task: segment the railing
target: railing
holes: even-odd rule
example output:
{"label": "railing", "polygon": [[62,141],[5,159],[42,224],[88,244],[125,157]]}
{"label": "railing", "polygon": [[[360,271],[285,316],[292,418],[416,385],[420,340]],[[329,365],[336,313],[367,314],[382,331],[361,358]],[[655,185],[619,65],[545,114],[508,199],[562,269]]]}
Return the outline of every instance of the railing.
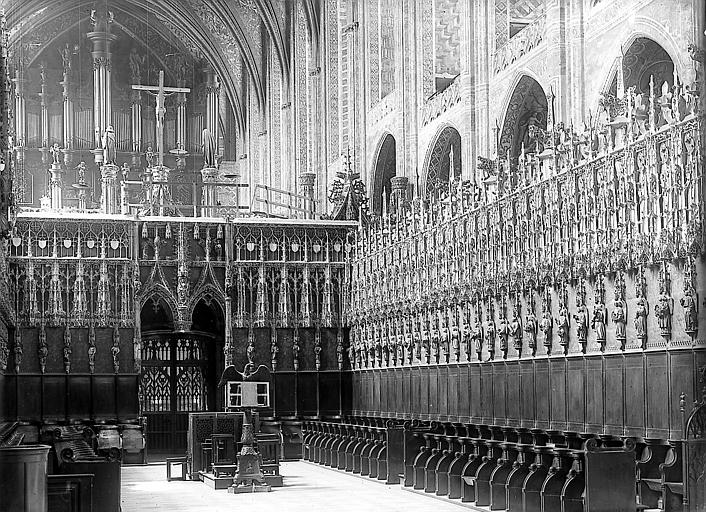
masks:
{"label": "railing", "polygon": [[424,103],[422,113],[422,125],[425,126],[442,115],[442,114],[461,101],[460,80],[458,74],[447,88],[440,92],[433,95]]}
{"label": "railing", "polygon": [[545,15],[541,15],[536,20],[526,27],[521,30],[504,45],[496,51],[493,57],[493,69],[496,74],[505,69],[540,44],[543,39],[545,33],[546,19]]}
{"label": "railing", "polygon": [[319,201],[306,196],[274,188],[266,185],[258,184],[255,188],[250,208],[251,212],[257,214],[263,214],[269,217],[294,218],[300,217],[307,218],[318,218],[317,207]]}

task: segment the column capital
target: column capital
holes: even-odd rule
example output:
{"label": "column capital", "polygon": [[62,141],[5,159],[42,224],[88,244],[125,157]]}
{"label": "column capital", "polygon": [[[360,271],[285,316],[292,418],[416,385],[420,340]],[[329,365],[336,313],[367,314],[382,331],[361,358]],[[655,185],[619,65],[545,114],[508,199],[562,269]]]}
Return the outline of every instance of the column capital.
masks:
{"label": "column capital", "polygon": [[306,189],[306,187],[313,187],[315,183],[316,177],[316,173],[310,172],[305,172],[300,175],[300,185]]}

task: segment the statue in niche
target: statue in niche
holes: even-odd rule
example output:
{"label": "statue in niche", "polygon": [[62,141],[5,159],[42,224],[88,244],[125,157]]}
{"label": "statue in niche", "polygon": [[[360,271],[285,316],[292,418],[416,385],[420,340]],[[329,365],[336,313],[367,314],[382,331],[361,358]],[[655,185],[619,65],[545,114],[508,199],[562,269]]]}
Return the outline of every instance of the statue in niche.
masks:
{"label": "statue in niche", "polygon": [[533,308],[531,308],[525,318],[524,330],[528,335],[528,345],[534,354],[536,347],[536,341],[538,325],[538,321]]}
{"label": "statue in niche", "polygon": [[596,296],[592,319],[592,327],[596,334],[596,341],[603,347],[606,342],[606,331],[607,313],[606,308],[599,296]]}
{"label": "statue in niche", "polygon": [[577,306],[577,311],[574,317],[576,323],[577,337],[579,342],[585,350],[585,348],[587,341],[589,317],[589,313],[587,308],[583,301],[584,300],[579,300]]}
{"label": "statue in niche", "polygon": [[97,351],[95,341],[95,330],[92,324],[89,330],[88,342],[89,344],[88,352],[88,356],[89,370],[92,375],[95,369],[95,356]]}
{"label": "statue in niche", "polygon": [[497,330],[497,334],[500,339],[500,347],[504,357],[507,355],[508,347],[508,338],[510,335],[510,327],[504,314],[500,316],[498,325]]}
{"label": "statue in niche", "polygon": [[634,324],[637,338],[641,343],[643,347],[647,339],[647,318],[649,311],[649,306],[647,300],[643,297],[639,297],[637,300],[635,313]]}
{"label": "statue in niche", "polygon": [[477,316],[475,323],[471,330],[471,334],[470,337],[472,341],[475,351],[480,355],[482,351],[483,339],[483,330],[480,318],[481,317]]}
{"label": "statue in niche", "polygon": [[540,112],[532,112],[523,124],[521,122],[519,129],[519,140],[525,148],[527,153],[536,153],[538,154],[544,151],[544,146],[541,140],[541,130],[542,132],[540,117],[543,114]]}
{"label": "statue in niche", "polygon": [[487,313],[488,319],[486,322],[486,329],[485,333],[487,340],[487,345],[490,356],[490,359],[493,359],[495,350],[496,327],[494,321],[490,312]]}
{"label": "statue in niche", "polygon": [[116,151],[116,139],[114,130],[112,125],[108,125],[105,131],[102,139],[103,159],[103,165],[115,165],[117,156]]}
{"label": "statue in niche", "polygon": [[66,326],[64,334],[64,338],[63,357],[65,371],[67,374],[70,373],[71,367],[71,356],[72,352],[71,343],[71,337],[70,330],[68,326]]}
{"label": "statue in niche", "polygon": [[559,315],[557,319],[557,332],[559,339],[559,344],[565,347],[568,346],[569,340],[569,334],[570,318],[568,309],[565,304],[561,304],[559,308]]}
{"label": "statue in niche", "polygon": [[513,348],[519,352],[522,347],[522,326],[520,320],[520,316],[517,311],[517,306],[513,310],[513,314],[509,325],[510,335],[513,341]]}
{"label": "statue in niche", "polygon": [[120,348],[119,345],[120,340],[118,327],[115,325],[113,333],[113,344],[111,348],[111,352],[113,360],[114,373],[119,373],[120,364],[119,359]]}
{"label": "statue in niche", "polygon": [[618,340],[623,348],[626,340],[626,315],[624,301],[617,297],[614,301],[614,309],[611,314],[612,319],[616,327],[616,340]]}
{"label": "statue in niche", "polygon": [[685,332],[691,336],[695,336],[698,331],[698,306],[694,291],[690,286],[684,291],[684,296],[680,299],[680,303],[684,311],[684,318]]}
{"label": "statue in niche", "polygon": [[552,335],[553,323],[550,311],[549,312],[549,307],[546,303],[543,308],[542,318],[539,323],[539,329],[543,332],[545,337],[544,344],[547,348],[548,352],[550,351],[552,343]]}
{"label": "statue in niche", "polygon": [[673,299],[667,293],[666,287],[663,283],[660,287],[660,294],[654,308],[655,317],[657,317],[661,335],[667,339],[671,337],[671,320],[673,312]]}
{"label": "statue in niche", "polygon": [[216,157],[218,149],[215,138],[208,128],[204,128],[202,132],[202,149],[204,157],[204,168],[216,168],[217,166]]}

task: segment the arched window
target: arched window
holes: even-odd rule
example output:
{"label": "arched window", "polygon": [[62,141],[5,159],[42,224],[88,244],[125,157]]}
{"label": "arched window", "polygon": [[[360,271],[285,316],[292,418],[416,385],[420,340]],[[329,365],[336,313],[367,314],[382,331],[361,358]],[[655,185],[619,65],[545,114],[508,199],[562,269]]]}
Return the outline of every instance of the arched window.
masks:
{"label": "arched window", "polygon": [[[447,126],[438,135],[432,147],[430,155],[427,162],[427,168],[425,174],[424,189],[427,196],[435,193],[440,190],[448,188],[448,183],[461,175],[461,138],[459,132],[451,126]],[[453,163],[453,170],[450,169]]]}

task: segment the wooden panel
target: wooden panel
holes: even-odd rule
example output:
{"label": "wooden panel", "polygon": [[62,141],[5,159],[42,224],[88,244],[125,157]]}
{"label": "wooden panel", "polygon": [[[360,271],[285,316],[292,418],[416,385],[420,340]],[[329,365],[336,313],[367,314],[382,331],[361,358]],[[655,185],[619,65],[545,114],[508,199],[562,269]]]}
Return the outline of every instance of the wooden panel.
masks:
{"label": "wooden panel", "polygon": [[459,401],[459,373],[460,369],[457,367],[449,367],[448,370],[448,415],[453,418],[457,419],[461,414],[458,407]]}
{"label": "wooden panel", "polygon": [[69,388],[68,415],[70,419],[85,420],[90,420],[91,404],[91,378],[87,375],[84,376],[72,375],[69,378]]}
{"label": "wooden panel", "polygon": [[403,395],[404,412],[409,415],[413,414],[412,403],[412,398],[413,394],[412,387],[412,370],[406,367],[403,371],[403,379],[402,383]]}
{"label": "wooden panel", "polygon": [[93,480],[94,476],[91,474],[76,474],[72,475],[47,475],[47,493],[48,509],[53,512],[91,512],[93,509]]}
{"label": "wooden panel", "polygon": [[422,385],[421,376],[421,368],[412,368],[412,386],[411,390],[412,394],[412,401],[411,399],[413,418],[421,418],[421,407],[422,397],[421,389]]}
{"label": "wooden panel", "polygon": [[430,400],[429,387],[429,367],[421,367],[420,370],[421,377],[420,396],[420,413],[422,418],[428,419],[430,409],[429,405]]}
{"label": "wooden panel", "polygon": [[492,373],[493,392],[492,396],[493,402],[493,410],[494,422],[503,426],[506,422],[506,391],[507,383],[506,379],[507,375],[506,368],[504,363],[492,364]]}
{"label": "wooden panel", "polygon": [[550,412],[549,364],[547,360],[537,360],[535,363],[535,370],[536,424],[536,428],[549,428]]}
{"label": "wooden panel", "polygon": [[612,356],[606,356],[605,363],[605,427],[606,433],[621,435],[623,432],[623,411],[624,407],[623,386],[623,359],[622,355]]}
{"label": "wooden panel", "polygon": [[645,436],[645,392],[644,379],[643,354],[629,354],[625,356],[625,415],[626,421],[625,434],[630,435],[641,436]]}
{"label": "wooden panel", "polygon": [[10,390],[17,393],[16,407],[18,420],[35,420],[39,416],[42,409],[42,378],[38,376],[21,375],[12,377],[15,386]]}
{"label": "wooden panel", "polygon": [[299,413],[303,415],[310,415],[312,416],[317,414],[317,376],[315,372],[299,372],[297,375],[297,400]]}
{"label": "wooden panel", "polygon": [[534,365],[532,361],[523,361],[519,363],[520,369],[520,391],[519,395],[520,401],[521,420],[520,422],[522,427],[531,428],[535,427],[535,395],[534,372]]}
{"label": "wooden panel", "polygon": [[550,425],[552,429],[563,430],[567,429],[566,384],[566,360],[562,359],[554,359],[549,361],[550,374],[551,396],[551,418]]}
{"label": "wooden panel", "polygon": [[66,416],[66,377],[62,375],[43,376],[42,395],[43,420],[63,420]]}
{"label": "wooden panel", "polygon": [[404,408],[405,404],[404,399],[404,376],[405,372],[404,369],[399,368],[394,371],[393,381],[392,379],[395,402],[394,401],[396,414],[401,416],[404,412]]}
{"label": "wooden panel", "polygon": [[585,408],[585,398],[584,394],[585,384],[585,378],[584,363],[583,359],[572,359],[568,361],[567,388],[567,402],[568,406],[567,413],[569,430],[579,432],[584,430],[585,426],[585,418],[584,414]]}
{"label": "wooden panel", "polygon": [[508,362],[506,365],[506,376],[507,382],[506,397],[507,395],[506,410],[507,424],[511,426],[520,426],[520,421],[522,412],[520,396],[520,374],[518,362]]}
{"label": "wooden panel", "polygon": [[682,432],[682,420],[679,406],[680,394],[685,392],[687,404],[693,403],[696,393],[694,379],[695,381],[694,362],[692,351],[681,351],[679,352],[672,352],[669,357],[670,363],[670,394],[669,398],[670,438],[674,439],[681,438]]}
{"label": "wooden panel", "polygon": [[479,365],[480,370],[481,402],[480,406],[482,422],[490,424],[494,421],[493,384],[493,380],[492,365],[488,364]]}
{"label": "wooden panel", "polygon": [[381,387],[380,370],[373,370],[371,373],[372,384],[373,394],[373,398],[371,407],[374,415],[379,415],[381,411]]}
{"label": "wooden panel", "polygon": [[[274,382],[274,398],[275,410],[277,415],[290,416],[295,414],[296,396],[296,375],[292,373],[278,373],[274,374],[273,378]],[[358,374],[356,374],[356,381],[359,381]]]}
{"label": "wooden panel", "polygon": [[600,433],[603,428],[603,359],[599,357],[586,358],[586,416],[587,432]]}
{"label": "wooden panel", "polygon": [[340,415],[340,377],[338,372],[319,372],[319,390],[320,388],[319,401],[320,413],[323,415]]}
{"label": "wooden panel", "polygon": [[390,412],[389,405],[389,395],[390,393],[389,378],[391,370],[389,369],[383,369],[378,373],[380,385],[380,409],[381,415],[385,416]]}
{"label": "wooden panel", "polygon": [[470,383],[470,365],[464,365],[459,368],[459,381],[458,385],[459,393],[459,401],[458,406],[459,410],[459,414],[461,421],[470,421],[470,400],[471,396]]}
{"label": "wooden panel", "polygon": [[469,407],[471,419],[474,421],[479,421],[483,415],[482,402],[482,397],[480,364],[473,364],[469,366],[469,381],[470,393],[469,391],[470,402]]}
{"label": "wooden panel", "polygon": [[116,377],[118,388],[117,399],[118,407],[117,405],[118,420],[123,421],[137,419],[139,415],[138,390],[139,386],[138,382],[139,374],[121,374]]}
{"label": "wooden panel", "polygon": [[341,375],[341,406],[343,413],[350,414],[352,406],[353,401],[352,373],[348,372],[343,372]]}
{"label": "wooden panel", "polygon": [[99,375],[94,377],[93,384],[93,408],[95,419],[117,420],[116,412],[115,389],[115,379],[113,375]]}

